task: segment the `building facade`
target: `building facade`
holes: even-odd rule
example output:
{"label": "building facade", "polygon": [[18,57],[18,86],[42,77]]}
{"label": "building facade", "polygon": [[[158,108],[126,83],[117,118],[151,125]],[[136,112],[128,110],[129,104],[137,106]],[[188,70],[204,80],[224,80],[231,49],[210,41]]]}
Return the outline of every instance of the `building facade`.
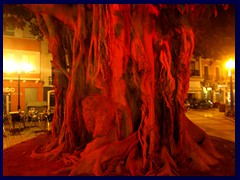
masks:
{"label": "building facade", "polygon": [[[190,71],[191,71],[189,86],[188,98],[197,99],[208,99],[212,101],[213,102],[218,102],[224,104],[229,104],[230,102],[230,82],[229,71],[226,67],[227,58],[223,58],[223,60],[204,59],[200,57],[196,58],[191,59]],[[233,101],[235,98],[235,70],[232,70],[233,93]]]}
{"label": "building facade", "polygon": [[[9,112],[18,110],[18,97],[20,101],[20,109],[26,112],[28,103],[37,102],[42,102],[47,100],[46,95],[46,91],[53,88],[51,79],[52,75],[51,61],[52,57],[48,50],[48,45],[47,41],[40,41],[30,34],[27,26],[24,30],[16,29],[7,29],[3,36],[3,112],[4,114]],[[32,67],[31,71],[25,72],[26,68],[26,64]]]}

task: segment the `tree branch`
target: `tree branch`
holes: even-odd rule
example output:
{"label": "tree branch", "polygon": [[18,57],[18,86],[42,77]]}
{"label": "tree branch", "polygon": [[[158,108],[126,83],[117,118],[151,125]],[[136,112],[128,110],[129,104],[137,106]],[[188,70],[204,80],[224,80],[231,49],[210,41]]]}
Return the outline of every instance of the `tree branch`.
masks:
{"label": "tree branch", "polygon": [[54,17],[61,21],[72,29],[73,29],[76,20],[77,14],[77,6],[72,5],[60,4],[24,4],[22,5],[31,11],[36,14],[41,14],[45,13]]}

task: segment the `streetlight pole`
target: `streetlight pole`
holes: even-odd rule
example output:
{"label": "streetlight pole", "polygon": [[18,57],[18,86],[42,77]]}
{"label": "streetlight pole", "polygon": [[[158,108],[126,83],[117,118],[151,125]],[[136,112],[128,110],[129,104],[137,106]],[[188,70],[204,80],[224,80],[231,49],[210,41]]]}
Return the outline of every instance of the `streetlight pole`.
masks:
{"label": "streetlight pole", "polygon": [[226,66],[228,70],[228,74],[230,78],[230,114],[233,115],[234,113],[233,97],[233,89],[232,74],[232,70],[235,66],[235,65],[232,59],[229,59],[227,63],[226,62]]}
{"label": "streetlight pole", "polygon": [[20,111],[21,110],[20,101],[20,72],[18,72],[18,103],[17,110]]}

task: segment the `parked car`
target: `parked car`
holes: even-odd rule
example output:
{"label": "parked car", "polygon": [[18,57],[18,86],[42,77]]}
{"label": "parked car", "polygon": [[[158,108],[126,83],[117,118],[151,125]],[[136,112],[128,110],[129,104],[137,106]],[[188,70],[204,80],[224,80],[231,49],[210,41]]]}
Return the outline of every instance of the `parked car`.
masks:
{"label": "parked car", "polygon": [[219,102],[214,102],[213,104],[213,108],[219,108],[219,106],[223,105]]}
{"label": "parked car", "polygon": [[207,100],[203,99],[203,100],[196,101],[194,104],[194,107],[198,109],[205,109],[212,108],[213,107],[213,103],[209,100]]}
{"label": "parked car", "polygon": [[190,107],[188,107],[194,109],[195,108],[194,105],[195,100],[190,98],[188,98],[184,101],[187,101],[189,103]]}

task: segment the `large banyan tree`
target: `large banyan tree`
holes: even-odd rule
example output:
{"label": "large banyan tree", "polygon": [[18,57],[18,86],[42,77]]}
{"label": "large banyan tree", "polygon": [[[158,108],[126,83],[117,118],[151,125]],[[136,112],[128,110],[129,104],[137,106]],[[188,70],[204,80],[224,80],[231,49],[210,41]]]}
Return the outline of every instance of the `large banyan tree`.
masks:
{"label": "large banyan tree", "polygon": [[50,143],[43,147],[35,149],[32,154],[32,158],[47,158],[51,160],[63,158],[67,166],[65,170],[69,171],[69,175],[178,175],[178,167],[187,166],[200,171],[208,171],[211,165],[218,163],[218,159],[223,158],[216,151],[207,134],[186,117],[184,103],[189,88],[190,68],[190,61],[194,48],[194,22],[210,14],[205,13],[210,9],[216,13],[216,5],[178,5],[170,4],[166,5],[136,4],[38,4],[26,5],[15,5],[15,8],[23,8],[25,13],[31,12],[42,33],[49,42],[49,48],[52,54],[55,76],[54,82],[56,103],[52,128],[52,139]]}

